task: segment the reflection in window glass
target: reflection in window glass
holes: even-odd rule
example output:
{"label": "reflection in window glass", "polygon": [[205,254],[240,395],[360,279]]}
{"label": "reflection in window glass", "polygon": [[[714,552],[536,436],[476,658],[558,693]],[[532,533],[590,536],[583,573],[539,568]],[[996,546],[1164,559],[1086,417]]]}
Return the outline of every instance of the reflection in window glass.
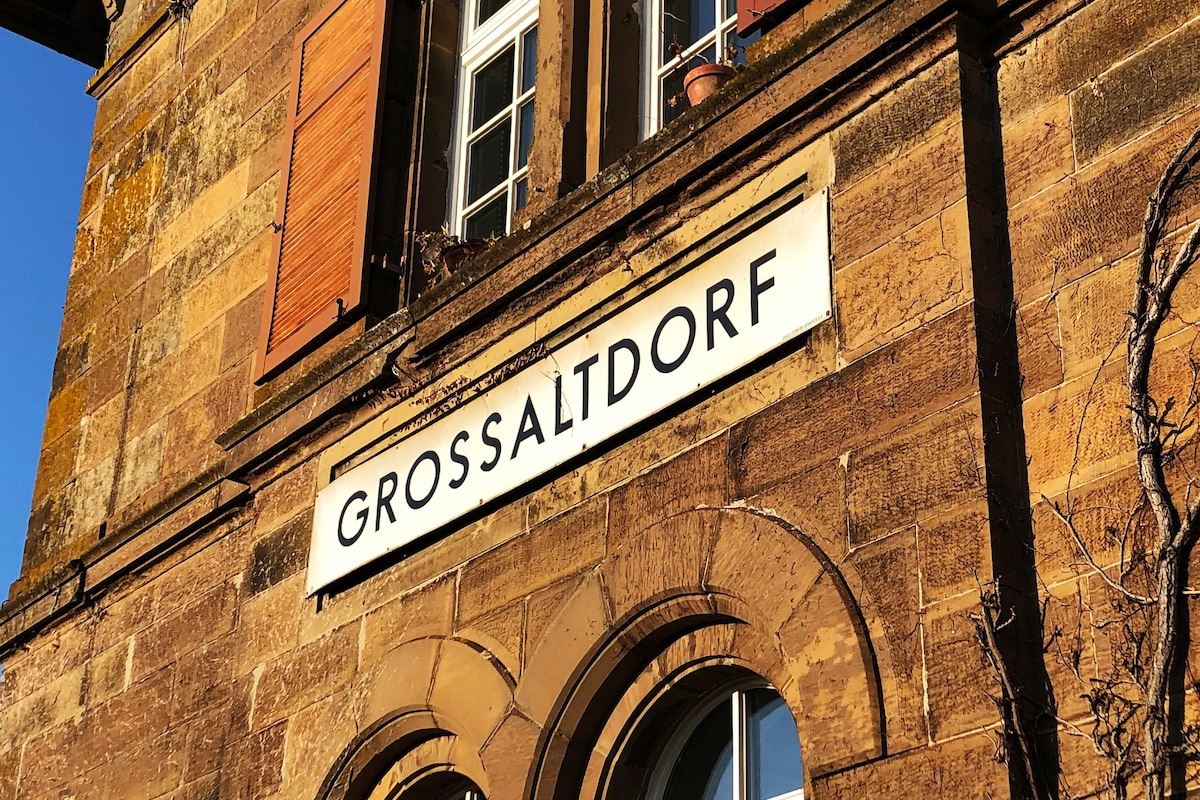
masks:
{"label": "reflection in window glass", "polygon": [[683,745],[668,745],[664,753],[665,762],[656,769],[661,777],[653,784],[661,788],[650,800],[803,800],[803,774],[798,733],[790,711],[778,693],[769,687],[759,686],[725,692],[700,721],[676,733]]}
{"label": "reflection in window glass", "polygon": [[482,24],[498,12],[509,0],[480,0],[477,9],[476,25]]}
{"label": "reflection in window glass", "polygon": [[477,72],[474,79],[474,108],[472,126],[473,131],[510,105],[512,99],[514,50],[510,47]]}
{"label": "reflection in window glass", "polygon": [[689,736],[672,769],[662,800],[724,800],[732,797],[733,773],[732,749],[733,745],[730,700],[726,700],[708,714]]}
{"label": "reflection in window glass", "polygon": [[509,120],[505,119],[502,123],[475,141],[470,147],[468,158],[469,170],[467,200],[473,202],[501,183],[508,175],[509,150],[511,143]]}
{"label": "reflection in window glass", "polygon": [[745,692],[748,709],[747,733],[748,779],[748,800],[766,800],[789,794],[803,786],[800,749],[796,727],[791,714],[781,697],[771,689],[761,688]]}

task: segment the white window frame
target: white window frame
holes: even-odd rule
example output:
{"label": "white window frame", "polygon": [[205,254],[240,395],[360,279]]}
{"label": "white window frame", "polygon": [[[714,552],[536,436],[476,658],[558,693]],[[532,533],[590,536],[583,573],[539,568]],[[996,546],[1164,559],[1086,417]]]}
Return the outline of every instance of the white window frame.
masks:
{"label": "white window frame", "polygon": [[[691,711],[671,735],[671,739],[659,759],[659,766],[651,780],[649,796],[652,800],[663,800],[673,770],[696,728],[716,708],[730,698],[731,702],[732,751],[731,755],[733,796],[732,800],[747,800],[749,793],[749,778],[747,770],[749,764],[748,743],[749,705],[747,701],[747,693],[756,689],[775,689],[768,684],[759,682],[741,684],[718,691]],[[802,787],[793,791],[771,797],[765,800],[804,800],[804,791]]]}
{"label": "white window frame", "polygon": [[[453,234],[464,235],[466,218],[505,191],[508,196],[505,234],[511,230],[516,184],[528,175],[528,164],[517,169],[519,144],[519,110],[535,95],[536,85],[525,92],[521,91],[520,80],[523,54],[522,37],[537,24],[538,0],[510,0],[482,24],[477,24],[479,0],[465,0],[463,8],[455,99],[455,110],[449,164],[451,178],[449,195],[448,226]],[[468,146],[496,126],[504,113],[509,114],[512,140],[508,177],[473,203],[467,204]],[[506,110],[480,125],[473,135],[470,130],[473,113],[473,76],[510,45],[514,46],[516,65],[512,100]]]}
{"label": "white window frame", "polygon": [[[664,78],[681,65],[695,58],[709,46],[713,46],[718,60],[723,59],[727,46],[736,34],[737,13],[726,16],[725,0],[706,0],[714,5],[716,26],[680,54],[663,65],[662,58],[664,23],[663,0],[646,0],[645,6],[650,11],[645,16],[642,49],[643,60],[641,102],[640,106],[641,136],[643,140],[657,133],[663,126],[662,106],[665,99],[662,95],[662,83]],[[698,61],[692,66],[699,66],[703,61]],[[687,102],[685,98],[680,98],[680,102]]]}

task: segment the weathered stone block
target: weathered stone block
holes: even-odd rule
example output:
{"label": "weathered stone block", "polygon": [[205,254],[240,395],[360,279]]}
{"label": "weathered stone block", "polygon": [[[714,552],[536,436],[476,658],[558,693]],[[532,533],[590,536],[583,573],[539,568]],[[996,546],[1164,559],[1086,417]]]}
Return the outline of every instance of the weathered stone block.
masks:
{"label": "weathered stone block", "polygon": [[364,616],[361,661],[365,665],[372,664],[382,654],[407,641],[426,636],[448,637],[452,632],[456,601],[456,585],[453,577],[448,577],[412,593],[388,602]]}
{"label": "weathered stone block", "polygon": [[957,122],[961,104],[958,57],[952,54],[943,58],[908,81],[897,86],[835,132],[832,145],[837,168],[837,181],[842,186],[849,186],[872,170],[888,163],[926,140],[930,134],[945,125]]}
{"label": "weathered stone block", "polygon": [[749,604],[755,611],[764,615],[765,629],[774,633],[781,627],[826,569],[826,563],[811,552],[804,540],[775,521],[755,514],[738,511],[720,512],[716,538],[709,558],[704,583],[711,589],[728,592]]}
{"label": "weathered stone block", "polygon": [[982,496],[984,489],[983,437],[977,409],[969,402],[963,406],[950,409],[851,453],[847,467],[847,504],[851,545],[862,544],[900,527],[913,524],[951,506]]}
{"label": "weathered stone block", "polygon": [[1002,111],[1006,124],[1022,118],[1061,97],[1084,82],[1183,24],[1195,15],[1195,7],[1187,0],[1107,0],[1088,4],[1001,61],[998,75]]}
{"label": "weathered stone block", "polygon": [[706,560],[713,546],[713,540],[721,523],[722,511],[706,510],[677,515],[653,526],[609,555],[602,567],[605,591],[613,618],[621,619],[675,593],[702,591]]}
{"label": "weathered stone block", "polygon": [[161,610],[169,614],[135,637],[131,680],[138,680],[170,663],[228,633],[235,625],[236,587],[221,585],[210,590],[188,605],[172,613],[167,609]]}
{"label": "weathered stone block", "polygon": [[1027,399],[1062,382],[1063,377],[1061,335],[1058,323],[1058,308],[1051,298],[1037,299],[1017,311],[1017,338],[1020,361],[1022,398]]}
{"label": "weathered stone block", "polygon": [[946,513],[928,519],[917,525],[917,539],[921,569],[921,596],[925,604],[934,603],[961,594],[978,591],[981,580],[985,582],[992,573],[992,534],[989,522],[989,508],[984,500],[949,509]]}
{"label": "weathered stone block", "polygon": [[1078,160],[1086,164],[1144,132],[1152,129],[1174,116],[1193,108],[1200,94],[1200,21],[1193,21],[1107,71],[1070,93],[1071,110]]}
{"label": "weathered stone block", "polygon": [[853,363],[746,420],[735,425],[729,437],[736,497],[752,495],[821,463],[839,457],[868,440],[879,437],[970,394],[975,386],[974,317],[966,306],[930,322],[922,330]]}
{"label": "weathered stone block", "polygon": [[177,723],[205,711],[229,706],[234,675],[236,639],[230,635],[226,635],[179,658],[172,698],[171,717]]}
{"label": "weathered stone block", "polygon": [[660,520],[702,504],[717,507],[725,505],[728,499],[728,438],[722,435],[689,450],[658,467],[635,478],[609,494],[609,533],[608,550],[612,551],[628,539]]}
{"label": "weathered stone block", "polygon": [[[429,704],[435,714],[453,721],[456,733],[468,743],[472,751],[478,752],[498,727],[513,704],[513,692],[510,677],[503,675],[486,655],[467,644],[446,638],[442,643],[429,697]],[[471,692],[462,691],[465,686],[471,686]]]}
{"label": "weathered stone block", "polygon": [[307,559],[308,546],[312,528],[312,516],[302,511],[279,528],[260,539],[253,545],[243,590],[250,596],[257,595],[296,573],[303,567]]}
{"label": "weathered stone block", "polygon": [[357,668],[359,625],[351,624],[338,629],[326,636],[292,650],[266,665],[257,683],[252,718],[256,731],[288,717],[292,714],[348,684]]}
{"label": "weathered stone block", "polygon": [[79,444],[79,431],[77,427],[69,430],[42,450],[35,479],[34,494],[34,505],[38,505],[38,501],[48,497],[50,493],[64,486],[73,475]]}
{"label": "weathered stone block", "polygon": [[1132,458],[1133,441],[1128,422],[1128,390],[1123,386],[1124,364],[1109,364],[1097,376],[1085,375],[1034,397],[1025,404],[1026,446],[1031,494],[1053,496],[1064,490],[1069,483],[1079,485],[1098,475],[1115,470]]}
{"label": "weathered stone block", "polygon": [[303,462],[263,487],[255,494],[254,503],[260,529],[269,529],[284,523],[298,512],[312,505],[315,501],[318,463],[316,457]]}
{"label": "weathered stone block", "polygon": [[530,532],[490,552],[487,557],[470,563],[464,568],[460,579],[458,617],[463,621],[473,619],[513,600],[599,562],[605,553],[607,499],[601,497],[590,501],[572,511],[533,528]]}
{"label": "weathered stone block", "polygon": [[838,271],[835,277],[835,292],[843,356],[848,362],[922,325],[930,319],[969,298],[970,244],[965,201],[961,201],[935,217],[918,225],[883,247]]}
{"label": "weathered stone block", "polygon": [[1003,132],[1007,201],[1013,207],[1076,171],[1074,144],[1072,136],[1070,103],[1065,97],[1024,120],[1005,127]]}
{"label": "weathered stone block", "polygon": [[79,666],[41,687],[18,702],[4,707],[0,714],[0,746],[17,745],[75,717],[82,712],[85,688],[86,667]]}
{"label": "weathered stone block", "polygon": [[282,720],[276,724],[248,735],[229,745],[226,758],[221,769],[221,797],[236,797],[248,800],[261,800],[276,792],[281,786],[283,778],[282,772],[285,741],[289,723]]}
{"label": "weathered stone block", "polygon": [[1014,292],[1019,303],[1025,304],[1133,251],[1139,243],[1145,206],[1168,161],[1200,123],[1200,113],[1190,114],[1078,172],[1077,181],[1063,181],[1013,210],[1010,224],[1013,262]]}
{"label": "weathered stone block", "polygon": [[845,190],[838,186],[832,202],[833,248],[838,264],[852,262],[942,211],[962,198],[965,193],[962,127],[952,126]]}
{"label": "weathered stone block", "polygon": [[299,618],[307,617],[309,613],[305,602],[303,573],[298,573],[268,589],[243,601],[238,612],[238,656],[234,674],[241,675],[295,647],[298,642]]}
{"label": "weathered stone block", "polygon": [[261,324],[262,310],[266,291],[264,286],[252,292],[233,307],[223,317],[222,349],[220,365],[221,372],[225,372],[239,364],[247,365],[253,358],[257,347],[257,338]]}
{"label": "weathered stone block", "polygon": [[838,581],[827,573],[808,593],[780,632],[779,639],[788,661],[788,670],[795,682],[788,692],[803,701],[803,724],[800,731],[806,770],[813,774],[845,767],[882,750],[884,743],[879,740],[877,694],[872,685],[874,673],[860,629],[855,625]]}
{"label": "weathered stone block", "polygon": [[199,334],[209,325],[233,307],[266,280],[274,237],[269,230],[256,237],[208,275],[195,287],[183,296],[183,307],[182,340],[187,341]]}
{"label": "weathered stone block", "polygon": [[[984,687],[990,687],[994,679],[968,613],[976,611],[980,602],[977,596],[969,594],[956,599],[928,606],[925,612],[921,632],[924,650],[930,736],[935,741],[954,737],[983,726],[993,725],[999,721],[999,713]],[[963,691],[964,687],[979,687],[982,691]]]}
{"label": "weathered stone block", "polygon": [[498,610],[494,613],[474,620],[466,626],[456,630],[455,636],[471,641],[488,652],[490,656],[500,662],[513,680],[518,679],[521,673],[525,633],[527,600],[519,600]]}
{"label": "weathered stone block", "polygon": [[352,690],[346,690],[332,695],[324,700],[300,711],[290,720],[285,741],[282,770],[285,778],[279,797],[305,798],[312,793],[311,787],[319,787],[328,771],[348,742],[352,741],[357,733],[354,715],[346,712],[353,701]]}
{"label": "weathered stone block", "polygon": [[111,758],[115,754],[147,741],[171,726],[171,697],[175,675],[172,669],[161,669],[137,683],[132,684],[128,689],[100,706],[89,708],[85,717],[87,731],[78,748],[79,767],[84,771]]}
{"label": "weathered stone block", "polygon": [[800,529],[801,533],[815,544],[834,564],[842,561],[849,549],[847,529],[845,468],[840,460],[834,459],[799,475],[749,500],[751,506],[780,517]]}
{"label": "weathered stone block", "polygon": [[906,530],[854,550],[841,567],[849,585],[856,587],[856,596],[872,640],[872,647],[880,666],[880,678],[887,720],[888,750],[893,751],[915,746],[928,740],[929,735],[924,714],[923,666],[920,615],[922,565],[919,558],[917,537]]}
{"label": "weathered stone block", "polygon": [[93,657],[88,663],[86,695],[86,703],[89,707],[97,705],[124,691],[130,679],[129,669],[131,661],[131,653],[132,639],[113,646]]}

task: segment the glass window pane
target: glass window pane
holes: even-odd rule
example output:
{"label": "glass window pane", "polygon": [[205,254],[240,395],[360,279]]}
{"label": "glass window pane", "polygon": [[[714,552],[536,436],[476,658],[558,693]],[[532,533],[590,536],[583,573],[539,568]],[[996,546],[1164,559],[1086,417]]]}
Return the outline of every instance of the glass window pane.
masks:
{"label": "glass window pane", "polygon": [[731,700],[726,699],[704,718],[689,737],[673,767],[662,800],[733,800],[732,727]]}
{"label": "glass window pane", "polygon": [[533,136],[534,118],[534,103],[532,99],[521,107],[519,113],[519,132],[517,169],[524,168],[528,162],[528,156]]}
{"label": "glass window pane", "polygon": [[797,729],[789,709],[776,691],[762,688],[745,692],[748,707],[747,744],[749,800],[768,800],[802,788],[803,780],[800,748]]}
{"label": "glass window pane", "polygon": [[468,217],[465,224],[465,239],[484,239],[494,235],[504,235],[507,231],[507,192],[504,192]]}
{"label": "glass window pane", "polygon": [[509,0],[479,0],[476,24],[480,25],[502,8]]}
{"label": "glass window pane", "polygon": [[685,49],[716,29],[716,4],[711,0],[662,0],[662,20],[663,42],[662,63],[666,63],[676,56],[671,52],[673,42]]}
{"label": "glass window pane", "polygon": [[509,177],[511,138],[511,121],[506,119],[470,145],[468,155],[467,203],[472,203]]}
{"label": "glass window pane", "polygon": [[513,47],[510,47],[474,74],[473,114],[471,130],[474,130],[503,110],[512,102],[513,79],[515,55]]}
{"label": "glass window pane", "polygon": [[522,51],[521,94],[534,88],[536,73],[537,51],[537,31],[536,26],[523,35]]}
{"label": "glass window pane", "polygon": [[746,50],[749,45],[758,40],[761,33],[757,31],[745,37],[740,36],[731,30],[728,37],[728,45],[726,50],[731,52],[726,52],[724,57],[728,58],[736,65],[742,65],[746,64]]}
{"label": "glass window pane", "polygon": [[676,118],[690,107],[684,91],[683,79],[689,67],[685,64],[672,71],[662,80],[661,91],[661,106],[660,113],[662,127]]}
{"label": "glass window pane", "polygon": [[528,183],[527,178],[521,178],[515,185],[514,210],[520,210],[526,206],[528,199]]}

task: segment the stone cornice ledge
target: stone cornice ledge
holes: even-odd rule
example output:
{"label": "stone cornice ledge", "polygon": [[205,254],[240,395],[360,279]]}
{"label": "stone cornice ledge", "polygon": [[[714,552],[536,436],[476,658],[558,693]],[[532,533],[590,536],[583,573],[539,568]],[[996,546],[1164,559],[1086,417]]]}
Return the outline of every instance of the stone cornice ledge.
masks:
{"label": "stone cornice ledge", "polygon": [[70,561],[67,568],[39,586],[17,596],[0,606],[0,659],[6,659],[20,646],[63,616],[85,605],[122,577],[159,559],[199,533],[211,522],[248,497],[249,486],[232,480],[218,479],[166,510],[159,516],[130,525],[119,535],[103,540],[80,558]]}

